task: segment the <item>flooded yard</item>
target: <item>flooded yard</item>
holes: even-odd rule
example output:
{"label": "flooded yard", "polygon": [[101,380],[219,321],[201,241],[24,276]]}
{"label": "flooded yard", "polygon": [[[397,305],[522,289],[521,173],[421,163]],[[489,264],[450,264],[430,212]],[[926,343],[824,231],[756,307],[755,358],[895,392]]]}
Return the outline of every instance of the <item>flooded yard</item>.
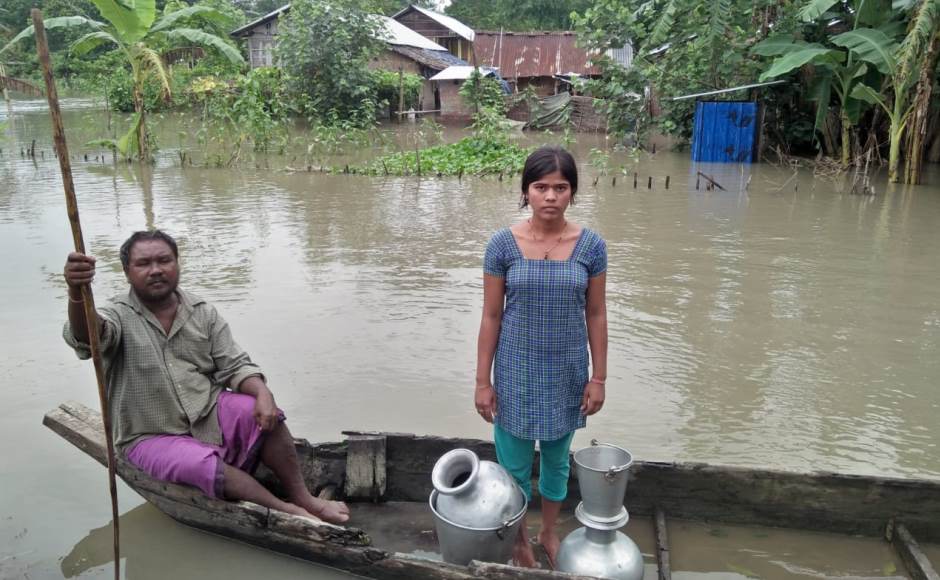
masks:
{"label": "flooded yard", "polygon": [[[640,459],[702,462],[802,471],[820,470],[905,477],[940,478],[940,270],[940,173],[931,167],[926,186],[890,186],[876,178],[874,196],[850,195],[847,184],[768,164],[694,166],[686,153],[611,153],[608,168],[591,167],[589,151],[608,147],[603,136],[584,134],[571,146],[581,165],[582,185],[569,217],[600,232],[608,242],[609,373],[606,406],[575,439],[576,448],[595,438],[627,447]],[[240,343],[262,367],[295,435],[312,441],[339,440],[344,428],[492,438],[473,408],[472,391],[482,294],[482,253],[490,233],[525,216],[518,208],[518,177],[369,177],[304,171],[290,155],[248,156],[234,167],[181,166],[174,147],[194,143],[197,119],[175,115],[154,124],[163,148],[154,167],[112,163],[82,144],[101,137],[107,114],[90,103],[70,103],[65,118],[86,243],[100,261],[95,291],[99,303],[125,289],[117,248],[133,230],[158,226],[179,239],[184,287],[216,303]],[[111,577],[107,475],[100,466],[41,425],[42,415],[67,399],[98,407],[93,368],[75,358],[60,338],[68,301],[61,273],[71,241],[47,114],[40,104],[19,103],[0,140],[0,243],[6,249],[0,286],[5,417],[0,429],[5,465],[0,472],[0,578]],[[884,542],[748,528],[720,528],[676,522],[673,568],[677,579],[904,577],[903,567]],[[119,483],[126,578],[334,578],[341,574],[182,528]],[[648,526],[640,521],[627,530],[649,558],[653,558]],[[336,163],[370,158],[376,151],[364,148],[335,157]],[[542,133],[521,137],[531,144],[560,141],[562,136]],[[697,172],[713,176],[726,190],[705,191]],[[36,159],[20,154],[36,140]]]}

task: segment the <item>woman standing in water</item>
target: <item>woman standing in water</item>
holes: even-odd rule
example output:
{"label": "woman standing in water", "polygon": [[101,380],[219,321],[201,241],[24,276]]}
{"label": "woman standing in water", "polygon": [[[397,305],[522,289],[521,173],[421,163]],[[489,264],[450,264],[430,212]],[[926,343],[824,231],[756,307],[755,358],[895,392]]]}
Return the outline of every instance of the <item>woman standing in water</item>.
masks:
{"label": "woman standing in water", "polygon": [[[487,246],[484,261],[484,303],[478,345],[475,397],[476,410],[487,421],[493,423],[497,457],[531,499],[531,474],[536,440],[541,451],[539,489],[542,500],[542,525],[537,541],[543,546],[552,566],[561,542],[554,528],[566,493],[569,473],[569,449],[574,431],[585,426],[586,416],[596,413],[604,404],[607,356],[606,273],[607,262],[606,243],[596,232],[568,220],[564,214],[574,199],[578,184],[577,166],[571,154],[562,148],[545,146],[528,156],[522,175],[521,208],[531,207],[529,219],[494,233]],[[516,564],[533,567],[536,563],[524,521],[513,553]],[[591,352],[592,374],[588,374],[588,346]]]}

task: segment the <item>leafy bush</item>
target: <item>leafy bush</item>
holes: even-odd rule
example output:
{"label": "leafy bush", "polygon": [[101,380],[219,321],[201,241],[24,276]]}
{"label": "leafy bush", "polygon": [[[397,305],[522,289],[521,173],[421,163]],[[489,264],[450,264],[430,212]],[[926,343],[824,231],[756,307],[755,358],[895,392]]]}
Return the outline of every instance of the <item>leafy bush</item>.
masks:
{"label": "leafy bush", "polygon": [[[104,80],[106,96],[112,109],[122,112],[134,112],[133,91],[134,82],[129,72],[119,71]],[[144,82],[144,105],[148,112],[157,112],[171,108],[173,101],[167,101],[161,97],[161,87],[158,81],[151,77]]]}
{"label": "leafy bush", "polygon": [[383,43],[378,38],[384,27],[383,22],[369,13],[369,3],[365,0],[299,0],[291,4],[291,10],[280,19],[277,57],[287,75],[288,88],[296,101],[304,106],[304,114],[310,119],[323,119],[333,115],[365,125],[373,123],[376,105],[373,79],[368,63],[381,50]]}
{"label": "leafy bush", "polygon": [[[386,106],[393,110],[397,110],[399,102],[400,81],[398,72],[379,70],[374,70],[372,74],[372,80],[375,93],[375,101],[380,106]],[[410,73],[404,73],[401,77],[401,83],[404,94],[404,110],[411,108],[417,109],[421,90],[424,81],[421,76]]]}
{"label": "leafy bush", "polygon": [[496,79],[490,76],[485,77],[475,68],[469,77],[459,89],[459,94],[465,102],[476,110],[489,109],[505,116],[506,109],[505,96],[501,85]]}
{"label": "leafy bush", "polygon": [[427,148],[419,151],[402,152],[382,157],[356,171],[374,175],[390,174],[397,175],[428,174],[447,175],[463,175],[508,174],[521,172],[530,150],[508,142],[495,142],[471,136],[454,143]]}
{"label": "leafy bush", "polygon": [[189,92],[193,97],[204,101],[206,116],[234,133],[238,143],[250,140],[255,150],[267,151],[274,145],[285,147],[287,140],[287,127],[290,111],[285,96],[285,87],[280,69],[271,68],[257,68],[240,77],[232,84],[221,82],[217,77],[201,77],[190,83]]}

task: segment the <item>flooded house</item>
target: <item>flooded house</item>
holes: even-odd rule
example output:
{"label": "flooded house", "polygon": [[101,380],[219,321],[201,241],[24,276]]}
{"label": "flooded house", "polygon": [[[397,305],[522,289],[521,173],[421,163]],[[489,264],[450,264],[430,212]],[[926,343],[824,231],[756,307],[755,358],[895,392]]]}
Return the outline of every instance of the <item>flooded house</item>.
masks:
{"label": "flooded house", "polygon": [[[456,65],[446,68],[429,79],[435,84],[435,89],[439,97],[440,107],[440,117],[447,120],[469,120],[475,112],[459,95],[459,90],[472,74],[474,67],[467,65]],[[490,68],[480,67],[479,71],[483,77],[498,77],[495,70]],[[508,85],[504,84],[504,88],[508,93]]]}
{"label": "flooded house", "polygon": [[[419,33],[390,17],[375,15],[385,23],[381,38],[386,44],[385,49],[373,59],[369,67],[377,70],[400,71],[418,75],[425,79],[419,97],[419,109],[440,109],[440,98],[436,91],[436,85],[428,80],[437,73],[453,65],[467,65],[468,63],[455,55],[444,46]],[[288,4],[231,32],[231,36],[244,39],[248,50],[248,61],[251,68],[277,66],[275,51],[277,43],[279,18],[291,8]]]}
{"label": "flooded house", "polygon": [[[532,86],[538,96],[547,96],[566,91],[572,76],[591,78],[601,75],[601,69],[591,62],[591,54],[587,49],[577,46],[577,34],[569,31],[553,32],[507,32],[477,31],[474,46],[478,65],[492,67],[518,92]],[[632,61],[632,52],[628,45],[624,50],[607,52],[624,66],[629,66]]]}
{"label": "flooded house", "polygon": [[445,47],[453,55],[469,63],[473,61],[472,53],[475,39],[475,32],[469,27],[453,17],[421,7],[414,5],[410,5],[393,15],[392,18],[418,33]]}

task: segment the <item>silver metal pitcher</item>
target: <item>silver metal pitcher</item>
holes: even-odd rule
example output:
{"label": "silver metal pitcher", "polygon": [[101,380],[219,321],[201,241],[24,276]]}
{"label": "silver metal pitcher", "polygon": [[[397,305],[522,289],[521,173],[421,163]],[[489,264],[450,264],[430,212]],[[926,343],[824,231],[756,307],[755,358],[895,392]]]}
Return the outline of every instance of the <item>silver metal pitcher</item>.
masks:
{"label": "silver metal pitcher", "polygon": [[509,560],[514,542],[527,507],[524,493],[506,470],[496,463],[479,459],[475,453],[467,449],[457,449],[444,454],[436,463],[432,471],[432,483],[434,487],[429,502],[434,518],[441,553],[446,562],[465,565],[474,560],[504,563]]}
{"label": "silver metal pitcher", "polygon": [[633,461],[632,455],[626,450],[616,446],[591,440],[591,446],[581,449],[574,453],[574,458],[584,510],[594,520],[600,522],[612,522],[621,518],[626,512],[624,501],[628,480],[628,470]]}
{"label": "silver metal pitcher", "polygon": [[570,533],[562,543],[558,553],[556,570],[559,571],[615,580],[641,580],[644,575],[644,564],[642,554],[634,542],[624,534],[616,530],[603,531],[584,526]]}
{"label": "silver metal pitcher", "polygon": [[628,536],[616,530],[628,522],[629,516],[626,512],[614,522],[597,522],[585,513],[583,501],[577,508],[575,514],[577,518],[584,526],[570,533],[561,543],[556,562],[556,569],[559,571],[615,580],[642,580],[645,569],[642,554],[634,542]]}

